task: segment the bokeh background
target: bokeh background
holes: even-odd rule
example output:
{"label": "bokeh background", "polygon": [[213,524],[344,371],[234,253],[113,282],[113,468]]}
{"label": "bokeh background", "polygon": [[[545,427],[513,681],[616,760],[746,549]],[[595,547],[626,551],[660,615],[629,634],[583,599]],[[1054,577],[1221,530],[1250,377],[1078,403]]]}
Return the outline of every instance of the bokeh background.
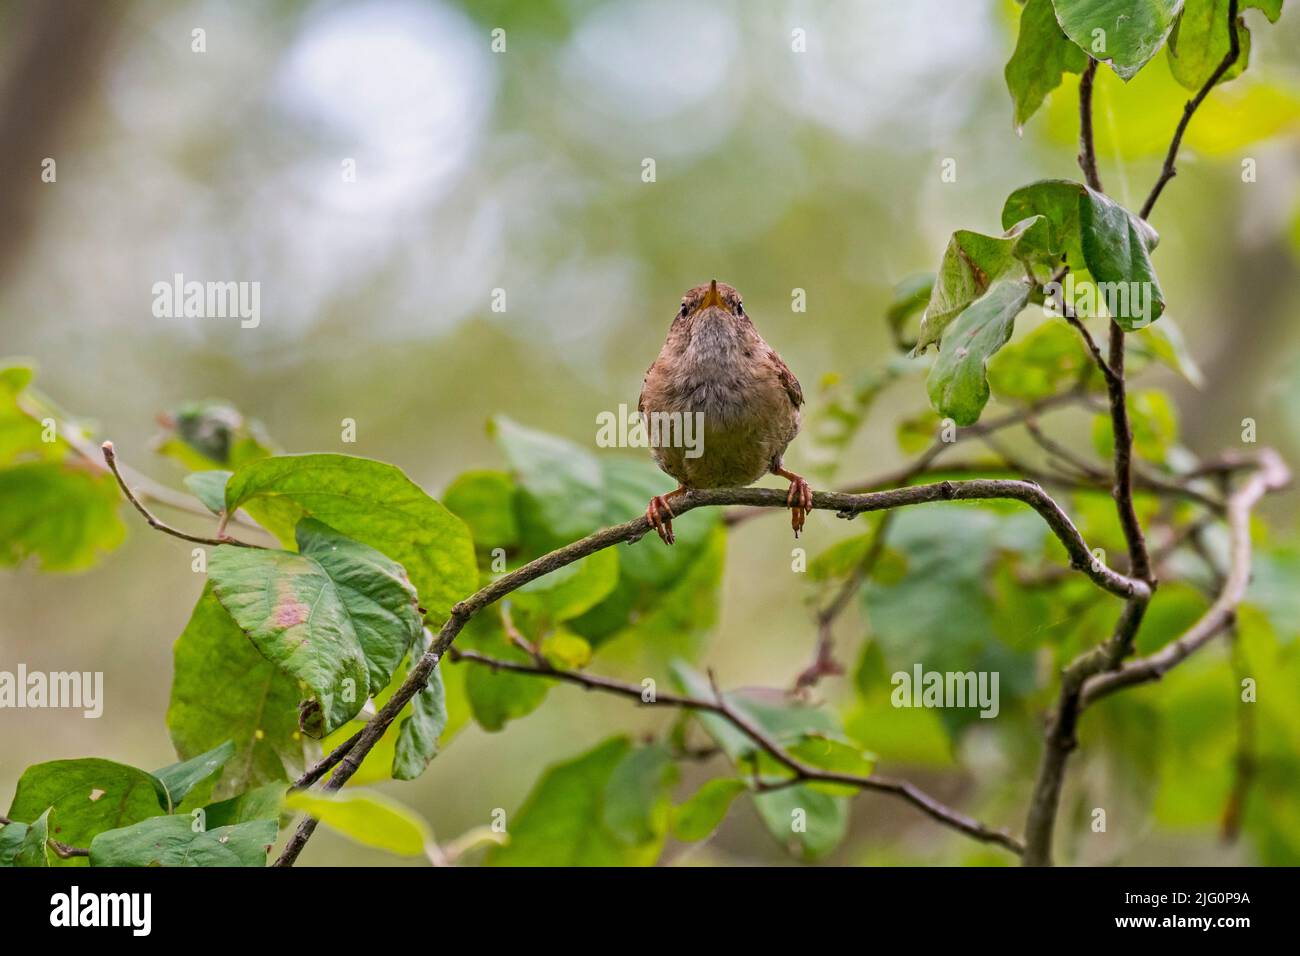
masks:
{"label": "bokeh background", "polygon": [[[822,376],[881,367],[896,352],[882,316],[898,279],[934,267],[953,228],[994,230],[1005,194],[1037,177],[1076,177],[1074,76],[1019,133],[1001,73],[1014,45],[1016,15],[1010,2],[743,3],[738,0],[420,0],[68,3],[3,0],[0,12],[0,354],[33,357],[41,390],[112,438],[125,461],[173,486],[181,471],[149,449],[157,413],[192,398],[223,397],[260,419],[285,449],[343,451],[394,461],[434,494],[467,467],[501,467],[484,422],[495,413],[590,444],[597,413],[633,402],[685,288],[714,276],[736,284],[763,332],[816,397]],[[1155,257],[1170,308],[1207,380],[1199,390],[1170,375],[1186,446],[1206,454],[1238,443],[1242,417],[1257,418],[1261,441],[1300,461],[1300,11],[1287,10],[1278,26],[1258,25],[1248,74],[1213,95],[1194,121],[1181,162],[1154,218],[1163,240]],[[148,768],[173,760],[165,726],[173,645],[198,592],[185,548],[132,520],[126,548],[91,571],[69,577],[22,569],[0,574],[0,667],[106,672],[104,718],[24,711],[0,713],[0,801],[30,762],[99,755]],[[626,704],[561,687],[538,712],[495,735],[468,726],[415,784],[387,785],[449,837],[485,822],[493,807],[515,808],[544,767],[610,735],[659,725]],[[790,533],[783,519],[748,521],[732,533],[719,620],[703,658],[732,684],[784,686],[808,659],[814,638],[806,587],[788,572]],[[1140,206],[1185,98],[1160,58],[1127,87],[1102,69],[1096,104],[1103,180],[1119,202]],[[854,802],[852,833],[832,863],[974,861],[984,853],[892,801],[866,794]],[[151,285],[179,271],[189,278],[261,281],[262,323],[153,317]],[[903,462],[894,424],[926,406],[915,377],[887,390],[846,455],[841,477],[866,476]],[[669,847],[669,862],[785,862],[751,809],[740,806],[708,845]],[[1212,831],[1142,833],[1124,862],[1250,862],[1249,846],[1222,847]],[[911,776],[959,804],[999,767],[976,744],[949,768],[920,769]],[[393,863],[322,831],[303,862]],[[855,607],[837,629],[850,660],[866,629]],[[1285,495],[1268,506],[1279,535],[1293,527],[1295,498]],[[843,534],[830,514],[811,519],[810,548]],[[996,821],[1019,827],[1019,805],[989,804]],[[339,445],[341,419],[357,420],[358,443]],[[57,183],[39,181],[41,159],[57,159]],[[507,312],[490,311],[492,289],[507,290]],[[791,289],[806,289],[807,312],[791,311]],[[191,52],[192,29],[206,30],[206,53]],[[491,52],[492,29],[505,29],[506,53]],[[806,30],[807,52],[791,51],[793,29]],[[797,470],[809,463],[797,441],[787,461]],[[1244,158],[1256,161],[1257,182],[1241,181]],[[644,158],[656,160],[656,182],[641,181]],[[956,160],[956,182],[941,181],[944,160]],[[355,159],[356,182],[340,175],[344,160]]]}

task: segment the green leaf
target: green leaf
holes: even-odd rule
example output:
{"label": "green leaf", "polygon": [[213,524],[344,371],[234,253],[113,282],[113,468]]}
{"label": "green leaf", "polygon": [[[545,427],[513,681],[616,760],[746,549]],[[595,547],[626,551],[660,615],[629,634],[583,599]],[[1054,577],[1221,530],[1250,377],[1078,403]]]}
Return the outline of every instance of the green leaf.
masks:
{"label": "green leaf", "polygon": [[418,596],[403,567],[373,548],[346,537],[316,520],[305,518],[297,526],[297,541],[300,554],[318,563],[329,578],[351,621],[367,663],[371,695],[387,686],[394,671],[423,630]]}
{"label": "green leaf", "polygon": [[1060,321],[1046,321],[1027,335],[1007,345],[992,358],[988,365],[988,379],[992,392],[1000,398],[1031,402],[1054,395],[1078,380],[1091,362],[1075,329]]}
{"label": "green leaf", "polygon": [[[420,775],[438,752],[439,740],[447,726],[448,717],[443,679],[443,664],[441,660],[433,671],[427,684],[412,698],[409,714],[400,723],[392,766],[392,775],[395,779],[412,780]],[[426,630],[411,651],[410,664],[412,669],[432,644],[432,635]]]}
{"label": "green leaf", "polygon": [[[57,824],[53,837],[72,846],[87,847],[96,834],[161,815],[166,811],[167,798],[160,782],[143,770],[95,757],[47,762],[28,767],[19,779],[12,804],[6,816],[15,821],[33,823],[52,807]],[[86,864],[85,858],[52,861],[52,865],[73,866]]]}
{"label": "green leaf", "polygon": [[1116,73],[1125,80],[1130,79],[1156,54],[1167,38],[1182,4],[1182,0],[1053,0],[1057,19],[1065,34],[1094,59],[1109,63]]}
{"label": "green leaf", "polygon": [[404,856],[423,856],[433,837],[427,822],[414,811],[399,802],[379,793],[356,790],[346,790],[335,792],[295,791],[287,795],[285,802],[287,809],[306,812],[330,828],[360,844]]}
{"label": "green leaf", "polygon": [[657,841],[662,843],[671,807],[668,794],[678,775],[677,767],[666,747],[658,743],[635,748],[626,754],[610,775],[604,798],[604,825],[622,842],[635,846]]}
{"label": "green leaf", "polygon": [[1003,237],[993,237],[966,230],[960,230],[954,233],[944,254],[939,273],[921,324],[916,353],[922,352],[930,345],[940,341],[944,330],[968,307],[987,292],[994,279],[1011,269],[1015,262],[1012,252],[1013,241]]}
{"label": "green leaf", "polygon": [[204,830],[190,816],[167,816],[143,821],[134,825],[101,833],[90,842],[90,865],[96,867],[262,867],[277,835],[277,826],[274,820],[261,820]]}
{"label": "green leaf", "polygon": [[208,470],[189,473],[183,477],[183,482],[203,505],[215,514],[223,514],[225,509],[225,494],[226,486],[233,473],[225,470]]}
{"label": "green leaf", "polygon": [[464,521],[469,528],[477,549],[514,548],[519,542],[519,530],[515,515],[515,484],[508,473],[489,470],[476,470],[466,472],[457,477],[444,493],[443,501],[447,509]]}
{"label": "green leaf", "polygon": [[611,548],[606,548],[526,584],[511,595],[512,603],[542,619],[548,625],[563,622],[579,616],[599,603],[612,592],[618,581],[619,565],[619,553]]}
{"label": "green leaf", "polygon": [[221,468],[236,469],[250,462],[276,454],[275,444],[266,434],[260,422],[246,419],[236,407],[222,400],[204,400],[185,404],[166,415],[166,431],[155,440],[155,448],[159,453],[175,460],[191,471],[203,471]]}
{"label": "green leaf", "polygon": [[[819,734],[807,734],[787,748],[788,752],[806,764],[828,772],[865,777],[871,775],[875,766],[875,757],[853,744]],[[834,795],[854,796],[860,789],[851,785],[826,782],[810,783],[811,789]]]}
{"label": "green leaf", "polygon": [[567,541],[582,537],[601,527],[605,516],[605,477],[599,462],[590,451],[558,437],[524,427],[503,416],[496,416],[489,427],[507,459],[521,489],[526,507],[533,512],[536,520],[558,540]]}
{"label": "green leaf", "polygon": [[226,765],[214,792],[220,797],[234,796],[253,786],[285,780],[303,770],[303,748],[297,723],[298,683],[261,656],[213,594],[210,582],[197,602],[189,622],[174,647],[174,674],[167,724],[175,748],[182,759],[194,758],[232,739],[237,753]]}
{"label": "green leaf", "polygon": [[886,321],[897,343],[902,347],[904,326],[914,315],[923,312],[933,292],[936,276],[932,273],[922,273],[907,277],[897,283],[892,290],[890,303],[886,310]]}
{"label": "green leaf", "polygon": [[1179,326],[1171,318],[1165,317],[1160,323],[1150,326],[1126,340],[1132,352],[1163,364],[1177,372],[1190,384],[1201,389],[1205,383],[1204,375],[1188,348]]}
{"label": "green leaf", "polygon": [[30,828],[27,823],[14,822],[0,826],[0,868],[10,868],[18,865],[16,859],[28,835]]}
{"label": "green leaf", "polygon": [[[1230,51],[1229,16],[1229,0],[1185,0],[1182,11],[1170,36],[1167,54],[1171,73],[1184,87],[1192,91],[1200,91]],[[1240,15],[1235,25],[1239,42],[1239,53],[1236,61],[1217,82],[1222,83],[1239,76],[1248,66],[1251,44],[1251,34]]]}
{"label": "green leaf", "polygon": [[0,468],[0,567],[14,567],[33,557],[43,571],[79,571],[93,566],[103,554],[118,548],[125,536],[125,527],[117,512],[121,496],[112,476],[70,463],[36,461]]}
{"label": "green leaf", "polygon": [[209,561],[209,576],[218,599],[265,657],[312,689],[323,714],[325,733],[334,730],[361,710],[367,695],[383,688],[422,627],[416,595],[401,566],[374,549],[345,537],[314,519],[304,518],[297,529],[300,554],[223,545],[215,549]]}
{"label": "green leaf", "polygon": [[1004,71],[1006,82],[1014,103],[1014,125],[1018,131],[1037,110],[1048,94],[1059,87],[1063,73],[1081,73],[1089,57],[1066,37],[1057,21],[1051,0],[1028,0],[1020,16],[1017,45]]}
{"label": "green leaf", "polygon": [[1263,611],[1281,640],[1289,643],[1300,635],[1300,591],[1294,585],[1300,578],[1300,548],[1293,545],[1257,549],[1252,561],[1252,574],[1246,600]]}
{"label": "green leaf", "polygon": [[43,412],[42,402],[29,388],[34,372],[32,365],[10,360],[10,364],[0,365],[0,465],[8,465],[16,461],[63,461],[71,449],[61,437],[52,442],[43,441],[45,428],[40,419]]}
{"label": "green leaf", "polygon": [[[650,496],[668,491],[671,481],[654,466],[648,454],[640,460],[622,455],[596,455],[580,445],[521,426],[500,416],[491,426],[499,445],[510,463],[520,490],[516,500],[525,557],[534,557],[606,526],[624,522],[643,514]],[[669,594],[707,556],[712,562],[713,531],[721,525],[717,509],[701,509],[676,520],[677,544],[669,549],[648,538],[617,551],[619,574],[616,588],[588,613],[573,621],[573,629],[594,644],[602,643],[648,612],[668,604]],[[710,591],[701,600],[712,600]]]}
{"label": "green leaf", "polygon": [[[888,540],[906,557],[907,573],[896,582],[868,581],[861,591],[874,642],[883,654],[883,674],[872,673],[877,691],[889,701],[892,673],[911,675],[919,662],[927,672],[998,672],[1001,708],[1038,688],[1033,649],[1054,636],[1037,621],[1001,620],[996,613],[991,570],[995,557],[1004,552],[1031,557],[1041,555],[1046,535],[1042,520],[1029,509],[1006,512],[963,504],[947,503],[896,514]],[[938,710],[939,717],[952,732],[981,721],[976,708]],[[878,753],[884,749],[866,724],[862,743]],[[890,707],[904,721],[904,716],[930,712]]]}
{"label": "green leaf", "polygon": [[693,842],[705,839],[719,826],[726,815],[735,797],[747,789],[746,785],[742,780],[731,778],[717,778],[707,782],[688,800],[675,808],[671,819],[673,836],[679,841]]}
{"label": "green leaf", "polygon": [[262,655],[285,673],[306,685],[312,693],[302,706],[301,730],[312,736],[323,736],[352,718],[362,708],[368,695],[367,663],[348,610],[328,574],[313,560],[289,553],[222,546],[215,549],[208,565],[213,593]]}
{"label": "green leaf", "polygon": [[986,376],[986,366],[990,358],[1010,339],[1015,319],[1028,303],[1032,287],[1023,277],[1008,277],[997,281],[984,296],[973,303],[959,316],[944,336],[937,361],[932,367],[926,384],[931,404],[939,414],[951,418],[959,426],[967,426],[976,422],[989,398],[989,387]]}
{"label": "green leaf", "polygon": [[[1159,463],[1164,462],[1168,451],[1177,442],[1178,432],[1177,416],[1171,401],[1163,391],[1151,389],[1128,392],[1127,398],[1135,450],[1142,458]],[[1114,455],[1114,434],[1109,414],[1100,413],[1093,418],[1093,444],[1101,457],[1109,459]]]}
{"label": "green leaf", "polygon": [[286,788],[283,783],[273,783],[251,789],[235,797],[207,805],[203,810],[206,826],[208,830],[258,820],[278,821],[282,813]]}
{"label": "green leaf", "polygon": [[[236,747],[233,741],[227,741],[217,747],[191,759],[171,764],[153,772],[153,776],[161,782],[166,790],[170,806],[169,811],[178,808],[196,786],[214,777],[236,753]],[[211,786],[206,791],[211,794]]]}
{"label": "green leaf", "polygon": [[753,796],[754,806],[771,834],[794,856],[807,861],[814,861],[827,855],[843,841],[848,829],[848,802],[845,798],[829,795],[810,785],[801,784]]}
{"label": "green leaf", "polygon": [[335,454],[313,454],[265,458],[238,469],[226,488],[226,509],[229,514],[241,507],[275,533],[287,547],[294,541],[294,530],[304,514],[315,518],[342,534],[377,550],[404,567],[432,621],[445,620],[453,604],[473,592],[479,585],[472,540],[466,524],[429,496],[394,466],[372,460]]}
{"label": "green leaf", "polygon": [[[527,716],[540,706],[550,689],[550,681],[536,676],[494,669],[485,665],[465,662],[457,666],[469,668],[465,675],[465,687],[473,717],[486,731],[494,732],[502,730],[507,722]],[[532,659],[527,653],[506,640],[498,624],[484,622],[466,628],[459,643],[466,647],[481,650],[494,658],[531,665]]]}
{"label": "green leaf", "polygon": [[583,638],[564,628],[560,628],[546,635],[540,643],[540,651],[552,666],[568,669],[581,669],[590,662],[593,651],[591,645]]}
{"label": "green leaf", "polygon": [[14,867],[40,867],[45,868],[51,866],[51,855],[48,843],[49,837],[49,819],[52,808],[47,808],[26,830],[21,841],[16,850],[13,861]]}
{"label": "green leaf", "polygon": [[[793,854],[807,860],[819,858],[834,849],[847,831],[848,811],[846,798],[831,795],[805,784],[754,795],[754,805],[772,835]],[[780,691],[759,689],[725,693],[725,697],[730,705],[782,745],[800,743],[807,734],[836,738],[842,733],[838,721],[832,714],[789,699]],[[772,765],[757,744],[723,717],[708,713],[695,713],[695,718],[737,767],[751,772],[757,767],[765,770]],[[675,662],[670,673],[679,689],[696,697],[711,698],[715,695],[707,679],[682,662]]]}
{"label": "green leaf", "polygon": [[632,748],[624,736],[609,739],[571,761],[552,766],[541,777],[509,824],[510,843],[489,849],[485,863],[496,866],[644,866],[654,864],[662,848],[662,835],[640,844],[627,844],[607,826],[605,809],[612,777]]}
{"label": "green leaf", "polygon": [[[1075,308],[1081,319],[1103,314],[1097,300],[1115,306],[1108,311],[1127,332],[1143,327],[1157,320],[1164,311],[1164,298],[1148,254],[1157,244],[1159,236],[1148,224],[1101,193],[1097,193],[1082,184],[1066,180],[1041,180],[1012,192],[1003,207],[1002,222],[1006,226],[1023,221],[1026,216],[1041,215],[1050,223],[1049,252],[1065,256],[1076,279],[1094,299],[1083,305],[1076,295]],[[1099,291],[1092,283],[1103,284]]]}
{"label": "green leaf", "polygon": [[1281,14],[1283,4],[1283,0],[1246,0],[1241,5],[1241,10],[1253,8],[1261,10],[1269,21],[1271,23],[1276,23]]}

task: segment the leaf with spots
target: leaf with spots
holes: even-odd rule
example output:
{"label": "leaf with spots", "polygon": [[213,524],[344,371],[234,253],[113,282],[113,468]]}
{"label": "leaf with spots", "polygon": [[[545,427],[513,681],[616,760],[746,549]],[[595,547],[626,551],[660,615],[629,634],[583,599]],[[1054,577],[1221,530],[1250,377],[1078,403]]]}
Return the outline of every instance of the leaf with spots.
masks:
{"label": "leaf with spots", "polygon": [[277,836],[276,820],[258,820],[206,830],[194,830],[195,822],[188,814],[146,820],[132,826],[108,831],[98,835],[89,843],[90,865],[96,867],[260,867],[265,865],[268,853]]}
{"label": "leaf with spots", "polygon": [[[314,519],[304,518],[296,529],[300,553],[222,546],[215,549],[208,564],[214,595],[263,656],[313,691],[304,713],[319,719],[325,734],[335,729],[358,713],[369,694],[382,688],[423,627],[416,595],[401,566],[374,549],[346,537]],[[302,729],[316,737],[316,725],[304,720]]]}
{"label": "leaf with spots", "polygon": [[227,485],[225,503],[228,514],[240,507],[274,533],[286,547],[294,543],[297,524],[305,516],[310,516],[352,539],[375,549],[404,567],[432,621],[441,621],[449,615],[451,606],[477,589],[478,579],[473,542],[466,524],[423,491],[396,466],[364,458],[333,454],[308,454],[266,458],[237,469]]}
{"label": "leaf with spots", "polygon": [[931,404],[939,414],[951,418],[959,426],[968,426],[977,421],[989,397],[987,362],[1010,338],[1016,317],[1028,303],[1031,289],[1025,278],[1012,276],[1000,280],[982,297],[965,310],[945,335],[938,357],[926,382]]}
{"label": "leaf with spots", "polygon": [[[98,833],[164,814],[167,808],[167,793],[161,782],[143,770],[99,758],[48,761],[28,767],[19,779],[12,804],[6,816],[18,822],[34,823],[51,807],[55,824],[48,836],[70,845],[86,847]],[[86,866],[85,858],[56,859],[51,859],[51,866]]]}
{"label": "leaf with spots", "polygon": [[257,652],[213,594],[210,582],[197,602],[187,626],[174,645],[174,673],[167,724],[174,747],[183,760],[195,759],[232,740],[236,752],[225,764],[213,792],[217,800],[236,796],[253,787],[283,781],[303,770],[303,744],[297,723],[298,683]]}

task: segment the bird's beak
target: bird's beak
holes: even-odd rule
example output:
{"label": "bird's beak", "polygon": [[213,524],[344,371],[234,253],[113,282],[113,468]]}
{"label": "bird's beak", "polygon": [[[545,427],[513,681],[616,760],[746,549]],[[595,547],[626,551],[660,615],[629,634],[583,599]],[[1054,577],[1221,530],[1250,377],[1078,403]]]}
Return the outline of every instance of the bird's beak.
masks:
{"label": "bird's beak", "polygon": [[709,290],[705,294],[698,307],[699,311],[710,307],[723,308],[724,304],[717,287],[717,282],[714,278],[710,284]]}

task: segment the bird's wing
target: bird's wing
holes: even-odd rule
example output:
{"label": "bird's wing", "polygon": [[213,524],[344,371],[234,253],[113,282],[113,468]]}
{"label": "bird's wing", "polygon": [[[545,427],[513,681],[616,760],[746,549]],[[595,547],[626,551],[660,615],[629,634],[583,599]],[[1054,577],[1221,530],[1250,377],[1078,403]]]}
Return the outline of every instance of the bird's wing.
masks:
{"label": "bird's wing", "polygon": [[803,404],[804,398],[800,384],[795,376],[776,352],[769,347],[768,352],[769,360],[774,367],[779,381],[789,397],[792,404],[796,409]]}
{"label": "bird's wing", "polygon": [[646,393],[649,386],[650,377],[655,371],[658,362],[657,358],[648,368],[643,379],[643,384],[638,403],[638,410],[644,415],[646,412]]}

